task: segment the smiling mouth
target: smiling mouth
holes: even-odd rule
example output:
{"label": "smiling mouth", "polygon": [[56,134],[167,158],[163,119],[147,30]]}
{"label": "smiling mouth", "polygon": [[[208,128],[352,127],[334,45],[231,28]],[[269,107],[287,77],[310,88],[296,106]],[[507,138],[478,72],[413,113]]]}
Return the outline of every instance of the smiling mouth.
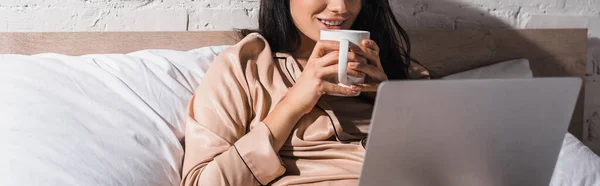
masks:
{"label": "smiling mouth", "polygon": [[335,26],[339,26],[343,24],[345,22],[343,21],[330,21],[326,20],[318,19],[319,21],[329,27]]}

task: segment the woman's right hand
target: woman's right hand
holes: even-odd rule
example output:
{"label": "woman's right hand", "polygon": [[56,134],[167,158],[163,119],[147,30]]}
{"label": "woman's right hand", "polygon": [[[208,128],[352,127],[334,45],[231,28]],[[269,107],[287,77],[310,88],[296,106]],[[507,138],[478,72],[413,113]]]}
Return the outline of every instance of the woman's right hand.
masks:
{"label": "woman's right hand", "polygon": [[[344,95],[356,95],[360,89],[357,85],[350,88],[342,87],[333,82],[337,78],[338,68],[339,42],[333,41],[318,41],[304,68],[303,72],[294,85],[282,100],[276,106],[263,121],[269,128],[274,137],[273,146],[277,152],[289,137],[290,133],[295,125],[302,116],[310,112],[323,94],[328,93],[334,93]],[[366,62],[366,59],[359,57],[352,52],[349,52],[348,57],[349,64],[361,61]],[[348,75],[359,77],[363,77],[365,75],[352,69],[348,69]],[[361,50],[356,46],[352,46],[354,50]]]}
{"label": "woman's right hand", "polygon": [[[309,113],[323,94],[330,93],[352,96],[357,94],[361,89],[357,86],[343,87],[332,81],[337,79],[338,70],[339,42],[335,41],[328,41],[322,40],[317,42],[310,57],[307,62],[301,75],[295,84],[287,94],[283,101],[284,103],[289,104],[287,107],[302,115]],[[366,60],[352,52],[349,51],[348,58],[349,63],[357,63],[366,62]],[[348,75],[358,77],[364,77],[364,74],[348,68]]]}

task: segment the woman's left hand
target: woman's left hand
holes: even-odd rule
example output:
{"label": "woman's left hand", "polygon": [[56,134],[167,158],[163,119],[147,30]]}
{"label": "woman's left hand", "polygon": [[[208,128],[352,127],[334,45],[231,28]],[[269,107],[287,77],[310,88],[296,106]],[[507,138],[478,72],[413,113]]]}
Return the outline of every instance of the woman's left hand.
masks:
{"label": "woman's left hand", "polygon": [[361,92],[376,92],[378,87],[381,82],[388,80],[387,76],[384,72],[380,59],[379,55],[380,49],[378,45],[372,40],[368,39],[364,39],[359,47],[362,51],[352,51],[357,55],[367,59],[367,61],[362,63],[349,63],[349,68],[365,74],[366,75],[364,84],[357,85],[361,88]]}

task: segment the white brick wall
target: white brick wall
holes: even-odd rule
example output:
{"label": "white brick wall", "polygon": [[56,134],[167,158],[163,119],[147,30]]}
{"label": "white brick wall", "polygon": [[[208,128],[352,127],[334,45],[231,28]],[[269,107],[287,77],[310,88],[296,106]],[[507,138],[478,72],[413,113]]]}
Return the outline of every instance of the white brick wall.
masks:
{"label": "white brick wall", "polygon": [[[259,0],[0,0],[0,32],[5,31],[148,31],[225,30],[236,28],[256,27],[257,21]],[[409,29],[430,28],[508,27],[521,28],[589,28],[590,45],[589,46],[590,56],[588,67],[586,106],[586,119],[591,128],[595,129],[584,142],[600,150],[600,0],[390,0],[401,23]]]}
{"label": "white brick wall", "polygon": [[233,27],[240,28],[253,27],[257,25],[255,18],[258,14],[259,0],[0,0],[0,32],[5,31],[174,31],[197,30],[227,30]]}

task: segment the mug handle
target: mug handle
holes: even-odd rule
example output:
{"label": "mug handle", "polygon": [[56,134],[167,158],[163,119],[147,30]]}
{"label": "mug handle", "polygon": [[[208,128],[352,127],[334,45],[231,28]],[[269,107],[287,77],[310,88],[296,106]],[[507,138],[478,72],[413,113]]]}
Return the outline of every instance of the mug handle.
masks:
{"label": "mug handle", "polygon": [[338,68],[338,81],[339,83],[347,85],[348,83],[347,72],[348,60],[349,40],[345,39],[341,39],[340,41],[339,39],[339,49]]}

